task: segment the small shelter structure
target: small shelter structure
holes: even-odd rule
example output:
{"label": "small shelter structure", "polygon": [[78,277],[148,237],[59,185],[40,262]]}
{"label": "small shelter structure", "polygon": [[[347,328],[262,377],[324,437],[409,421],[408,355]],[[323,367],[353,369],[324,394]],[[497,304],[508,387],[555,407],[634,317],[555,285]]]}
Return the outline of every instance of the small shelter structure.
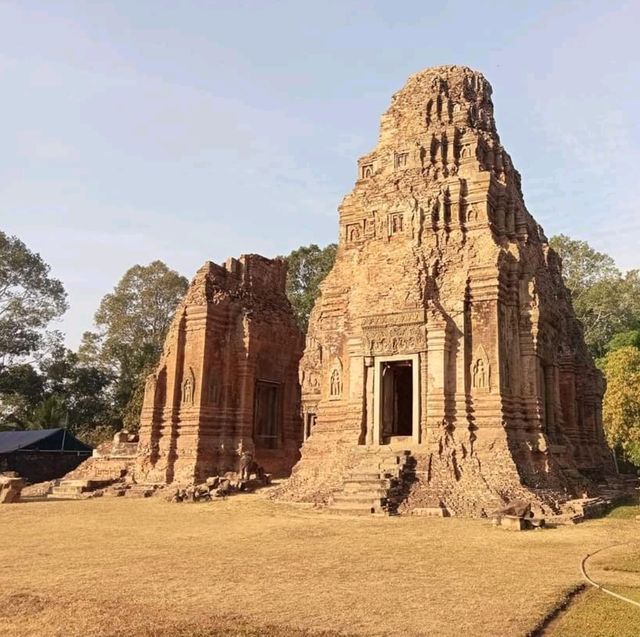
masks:
{"label": "small shelter structure", "polygon": [[26,480],[33,483],[56,479],[62,477],[92,455],[92,447],[80,441],[70,432],[62,428],[50,429],[11,431],[0,432],[0,471],[15,471]]}

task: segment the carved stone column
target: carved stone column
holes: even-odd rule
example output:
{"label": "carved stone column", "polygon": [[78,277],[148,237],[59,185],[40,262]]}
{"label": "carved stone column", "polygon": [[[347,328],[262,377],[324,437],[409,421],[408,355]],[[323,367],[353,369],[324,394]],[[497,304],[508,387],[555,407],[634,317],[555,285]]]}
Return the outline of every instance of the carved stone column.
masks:
{"label": "carved stone column", "polygon": [[446,380],[450,344],[447,337],[447,329],[445,321],[434,318],[429,320],[427,332],[427,395],[426,408],[427,416],[428,440],[437,437],[435,431],[442,427],[446,422],[446,406],[445,402]]}

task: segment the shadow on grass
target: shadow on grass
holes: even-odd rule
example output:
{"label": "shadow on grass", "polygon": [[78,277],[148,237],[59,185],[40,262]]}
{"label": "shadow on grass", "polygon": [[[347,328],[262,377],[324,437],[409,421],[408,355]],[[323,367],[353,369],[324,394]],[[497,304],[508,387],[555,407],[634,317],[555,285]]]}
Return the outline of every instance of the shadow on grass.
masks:
{"label": "shadow on grass", "polygon": [[[241,618],[227,617],[213,618],[205,624],[188,624],[157,626],[151,626],[142,632],[136,632],[136,637],[356,637],[347,633],[341,632],[303,630],[281,625],[271,625],[259,626],[251,625]],[[127,631],[118,631],[104,637],[131,637],[131,633]]]}

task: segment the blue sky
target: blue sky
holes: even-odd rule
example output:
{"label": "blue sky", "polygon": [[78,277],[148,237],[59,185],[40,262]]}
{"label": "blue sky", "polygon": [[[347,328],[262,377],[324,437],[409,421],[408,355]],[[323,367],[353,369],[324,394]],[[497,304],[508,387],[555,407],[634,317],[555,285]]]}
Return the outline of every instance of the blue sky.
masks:
{"label": "blue sky", "polygon": [[428,66],[457,63],[481,70],[493,86],[497,122],[502,141],[522,174],[527,207],[550,235],[565,232],[611,254],[623,269],[640,267],[640,214],[634,189],[640,164],[639,2],[549,2],[309,1],[211,1],[33,2],[0,2],[0,75],[2,102],[0,125],[0,227],[40,253],[67,287],[71,308],[58,326],[75,347],[102,298],[131,265],[160,259],[190,278],[203,262],[254,251],[271,257],[307,243],[325,244],[337,238],[337,204],[353,186],[357,158],[375,146],[380,115],[408,75]]}

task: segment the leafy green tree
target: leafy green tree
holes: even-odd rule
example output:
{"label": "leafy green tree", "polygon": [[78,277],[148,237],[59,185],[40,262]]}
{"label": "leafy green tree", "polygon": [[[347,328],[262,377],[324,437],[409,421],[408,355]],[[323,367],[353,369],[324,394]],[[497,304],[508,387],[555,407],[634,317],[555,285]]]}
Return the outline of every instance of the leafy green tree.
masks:
{"label": "leafy green tree", "polygon": [[288,261],[287,290],[287,295],[293,307],[298,324],[303,332],[307,331],[309,316],[320,290],[320,284],[331,269],[335,260],[337,244],[330,244],[323,248],[312,244],[308,246],[303,246],[293,251],[286,257]]}
{"label": "leafy green tree", "polygon": [[606,347],[608,353],[610,353],[625,347],[633,347],[640,350],[640,329],[630,330],[616,334],[609,342]]}
{"label": "leafy green tree", "polygon": [[61,316],[67,309],[66,293],[61,282],[50,276],[50,268],[38,254],[33,252],[21,241],[0,231],[0,428],[7,429],[31,427],[35,409],[46,397],[46,379],[36,365],[62,337],[57,331],[46,331],[51,321]]}
{"label": "leafy green tree", "polygon": [[612,258],[591,248],[587,242],[571,239],[563,234],[551,238],[550,245],[562,258],[564,282],[571,292],[574,311],[584,326],[585,340],[595,358],[605,355],[608,342],[619,332],[630,330],[637,326],[640,320],[640,277],[638,271],[631,271],[624,275],[617,269]]}
{"label": "leafy green tree", "polygon": [[35,407],[44,397],[45,378],[36,369],[31,363],[16,363],[16,364],[0,367],[0,429],[23,429],[29,427],[32,412]]}
{"label": "leafy green tree", "polygon": [[0,429],[21,429],[66,426],[75,431],[103,424],[111,425],[114,419],[109,388],[112,378],[104,369],[81,363],[76,354],[61,346],[40,359],[38,370],[30,363],[15,364],[0,370]]}
{"label": "leafy green tree", "polygon": [[136,265],[127,271],[111,293],[103,298],[95,315],[97,331],[85,333],[79,353],[80,360],[91,363],[112,374],[115,379],[112,391],[115,415],[118,420],[128,428],[136,428],[142,403],[142,387],[146,375],[157,362],[162,349],[165,336],[177,306],[186,292],[188,285],[187,279],[169,268],[161,261],[155,261],[146,266]]}
{"label": "leafy green tree", "polygon": [[55,395],[63,402],[66,414],[65,422],[73,431],[103,424],[113,424],[114,416],[111,400],[110,388],[114,378],[112,374],[102,366],[81,361],[79,355],[61,346],[43,360],[40,367],[46,379],[45,392],[47,399]]}
{"label": "leafy green tree", "polygon": [[602,367],[607,379],[607,387],[603,404],[603,417],[607,439],[610,445],[614,448],[621,449],[626,457],[636,465],[640,465],[640,390],[640,349],[633,347],[623,347],[608,354],[602,361]]}
{"label": "leafy green tree", "polygon": [[31,412],[29,422],[28,428],[33,429],[45,429],[63,427],[67,427],[68,411],[64,399],[61,395],[56,394],[52,394],[40,402]]}
{"label": "leafy green tree", "polygon": [[40,255],[29,250],[25,244],[17,238],[0,231],[0,364],[7,365],[19,358],[33,354],[42,346],[45,329],[52,320],[61,316],[67,309],[66,293],[61,282],[50,276],[50,266],[46,264]]}

